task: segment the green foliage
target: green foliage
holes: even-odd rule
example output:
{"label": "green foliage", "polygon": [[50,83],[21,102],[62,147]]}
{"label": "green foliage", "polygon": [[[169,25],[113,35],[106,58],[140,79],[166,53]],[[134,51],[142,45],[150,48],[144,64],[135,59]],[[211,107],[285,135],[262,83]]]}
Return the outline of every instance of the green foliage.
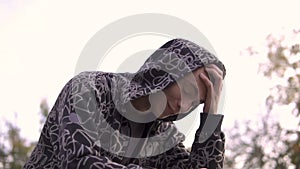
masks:
{"label": "green foliage", "polygon": [[46,120],[49,113],[49,107],[46,99],[43,99],[40,104],[40,128],[39,130],[41,133],[42,127],[44,124]]}
{"label": "green foliage", "polygon": [[[33,142],[29,143],[26,139],[21,137],[20,133],[20,129],[17,125],[12,122],[8,121],[5,121],[5,124],[7,132],[1,132],[0,135],[0,168],[7,169],[21,169],[25,163],[29,156],[35,145],[35,142]],[[40,110],[41,118],[40,124],[43,125],[47,116],[49,112],[49,108],[47,103],[46,100],[42,100],[42,101],[40,105],[41,112]]]}
{"label": "green foliage", "polygon": [[[5,141],[1,143],[0,142],[2,149],[1,147],[0,156],[0,166],[4,168],[16,169],[20,169],[28,158],[29,152],[31,152],[33,145],[31,144],[27,145],[25,139],[20,136],[20,130],[16,125],[11,122],[6,121],[7,132],[6,134],[2,133],[1,134],[2,139],[0,139]],[[6,142],[7,146],[4,145]]]}
{"label": "green foliage", "polygon": [[[299,119],[300,115],[300,65],[300,47],[299,43],[300,34],[300,30],[294,30],[290,38],[286,38],[282,35],[279,39],[271,35],[267,38],[269,50],[268,54],[269,62],[261,65],[267,67],[267,68],[263,70],[264,75],[271,78],[276,75],[285,82],[278,84],[273,88],[278,92],[271,93],[267,100],[266,105],[270,108],[270,112],[274,104],[281,105],[291,105],[295,106],[292,113],[296,116],[294,117]],[[287,145],[289,145],[289,149],[285,153],[289,154],[292,162],[297,168],[300,168],[300,137],[299,132],[296,128],[295,131],[289,130],[287,135],[296,134],[297,138],[296,140],[287,142]],[[300,119],[298,124],[300,127]]]}
{"label": "green foliage", "polygon": [[295,30],[289,38],[283,35],[278,36],[270,35],[267,37],[268,49],[268,54],[267,52],[268,59],[268,63],[261,63],[260,68],[261,72],[267,77],[271,79],[274,77],[278,77],[282,82],[275,85],[273,90],[277,92],[271,93],[268,99],[273,99],[273,102],[267,103],[267,106],[271,106],[275,104],[282,105],[295,104],[293,113],[298,117],[300,116],[300,99],[299,95],[300,91],[300,44],[299,46],[300,31]]}

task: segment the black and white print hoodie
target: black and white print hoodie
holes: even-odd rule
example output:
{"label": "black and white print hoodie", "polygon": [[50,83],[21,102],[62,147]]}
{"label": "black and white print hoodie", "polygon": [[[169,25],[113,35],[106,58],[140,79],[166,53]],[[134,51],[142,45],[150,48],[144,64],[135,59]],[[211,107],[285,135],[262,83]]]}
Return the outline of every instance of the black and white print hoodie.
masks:
{"label": "black and white print hoodie", "polygon": [[144,122],[134,122],[133,118],[138,116],[124,110],[124,105],[131,100],[162,90],[178,80],[191,71],[209,64],[215,64],[222,70],[225,78],[226,71],[224,66],[212,53],[192,42],[184,39],[173,39],[164,44],[150,56],[136,73],[110,73],[98,71],[83,72],[75,76],[64,86],[48,116],[40,136],[39,140],[30,157],[24,166],[24,169],[146,169],[196,169],[204,167],[211,169],[219,169],[223,168],[225,136],[221,129],[223,115],[219,114],[200,113],[201,120],[190,153],[182,144],[186,136],[179,132],[173,122],[184,117],[177,115],[161,120],[148,116]]}

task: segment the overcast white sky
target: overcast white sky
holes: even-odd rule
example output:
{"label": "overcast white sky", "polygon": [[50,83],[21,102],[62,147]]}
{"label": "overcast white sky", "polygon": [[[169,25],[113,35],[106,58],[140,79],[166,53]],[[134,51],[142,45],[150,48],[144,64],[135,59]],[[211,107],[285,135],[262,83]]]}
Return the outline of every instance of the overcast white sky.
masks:
{"label": "overcast white sky", "polygon": [[[31,140],[38,140],[39,113],[39,106],[41,99],[46,98],[51,108],[64,84],[74,75],[77,60],[83,48],[87,42],[95,33],[108,24],[126,16],[144,13],[159,13],[171,15],[182,19],[197,27],[208,39],[227,68],[226,87],[226,102],[223,114],[225,114],[224,127],[231,127],[234,120],[253,118],[262,111],[264,99],[268,93],[267,87],[272,83],[257,75],[258,64],[265,56],[254,57],[240,56],[240,52],[251,46],[263,48],[265,44],[265,39],[268,34],[290,31],[294,28],[300,28],[299,18],[300,14],[299,9],[300,3],[296,1],[282,1],[278,2],[270,1],[177,1],[171,0],[159,1],[88,1],[82,2],[67,0],[63,1],[23,0],[0,0],[0,76],[1,80],[0,87],[0,119],[14,119],[14,112],[18,112],[18,117],[15,122],[20,126],[22,135]],[[114,62],[113,53],[122,53],[132,45],[141,45],[140,50],[158,47],[165,42],[166,38],[153,35],[130,39],[111,51],[108,62]],[[151,38],[158,39],[156,44],[146,43]],[[186,144],[190,145],[194,134],[188,136]],[[292,116],[285,116],[285,121],[293,121]]]}

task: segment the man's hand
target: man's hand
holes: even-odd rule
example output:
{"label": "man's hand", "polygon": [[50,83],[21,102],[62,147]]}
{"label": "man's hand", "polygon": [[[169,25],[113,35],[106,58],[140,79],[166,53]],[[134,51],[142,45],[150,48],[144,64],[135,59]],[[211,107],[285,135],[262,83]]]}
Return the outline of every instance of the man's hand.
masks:
{"label": "man's hand", "polygon": [[207,113],[211,113],[215,114],[217,113],[219,100],[222,89],[223,83],[222,84],[223,77],[223,73],[216,65],[212,64],[205,66],[205,68],[206,74],[202,73],[200,74],[200,78],[202,79],[206,87],[207,91],[207,93],[204,105],[203,112]]}

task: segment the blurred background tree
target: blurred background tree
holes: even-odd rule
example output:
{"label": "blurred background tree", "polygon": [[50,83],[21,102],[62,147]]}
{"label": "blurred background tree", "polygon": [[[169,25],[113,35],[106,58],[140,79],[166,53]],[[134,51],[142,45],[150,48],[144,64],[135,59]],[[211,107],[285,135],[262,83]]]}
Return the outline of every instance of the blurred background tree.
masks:
{"label": "blurred background tree", "polygon": [[[6,132],[2,132],[5,130],[1,130],[0,137],[0,168],[7,169],[21,169],[28,158],[36,143],[37,142],[30,142],[24,138],[20,135],[20,128],[18,127],[16,122],[11,122],[6,120],[4,120],[5,122]],[[47,102],[44,98],[41,102],[40,107],[40,123],[41,127],[42,127],[49,112],[49,107]],[[17,117],[15,117],[15,121],[16,121]]]}
{"label": "blurred background tree", "polygon": [[[240,122],[236,122],[233,129],[227,130],[228,140],[226,147],[226,153],[225,168],[241,168],[245,169],[262,168],[273,168],[278,169],[293,168],[300,169],[300,119],[299,121],[300,114],[300,48],[299,44],[300,40],[300,29],[298,30],[293,30],[291,34],[277,35],[270,34],[266,39],[267,45],[267,62],[260,64],[259,69],[262,74],[267,78],[274,81],[273,85],[267,98],[265,103],[267,111],[261,115],[261,119],[257,121],[249,120]],[[293,114],[295,119],[299,120],[297,128],[289,129],[282,128],[279,122],[272,113],[275,106],[291,106],[293,110],[290,112],[280,112],[284,114]],[[251,46],[248,51],[249,55],[260,55],[260,53],[254,51]]]}
{"label": "blurred background tree", "polygon": [[293,111],[291,112],[298,120],[298,128],[295,128],[295,130],[287,130],[287,135],[296,137],[296,139],[287,143],[288,147],[286,154],[288,154],[292,162],[296,167],[298,169],[300,168],[300,133],[299,129],[300,123],[299,117],[300,117],[300,56],[300,29],[298,30],[293,30],[291,38],[287,40],[286,36],[282,35],[278,36],[274,36],[270,35],[267,37],[268,47],[268,56],[269,62],[260,65],[262,71],[265,76],[269,78],[273,78],[275,76],[282,80],[282,83],[277,84],[273,87],[273,91],[266,100],[266,104],[269,110],[271,111],[275,105],[289,105],[293,107]]}
{"label": "blurred background tree", "polygon": [[42,99],[41,103],[40,104],[40,128],[39,130],[41,133],[42,129],[42,128],[46,120],[49,113],[49,109],[50,110],[46,99]]}

